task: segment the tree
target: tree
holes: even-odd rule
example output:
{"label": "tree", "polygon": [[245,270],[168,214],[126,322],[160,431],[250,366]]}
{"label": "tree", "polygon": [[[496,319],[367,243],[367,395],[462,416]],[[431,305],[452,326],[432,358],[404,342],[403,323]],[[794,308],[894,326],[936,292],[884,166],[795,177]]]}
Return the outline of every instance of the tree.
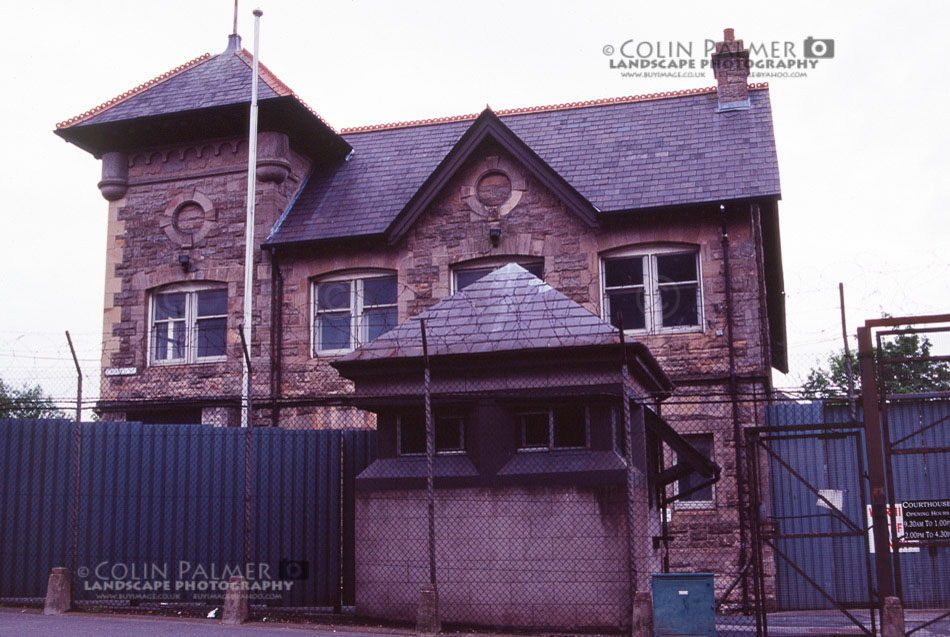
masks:
{"label": "tree", "polygon": [[66,418],[65,414],[55,406],[53,399],[38,385],[31,387],[25,384],[20,389],[6,383],[0,378],[0,418]]}
{"label": "tree", "polygon": [[[887,363],[882,368],[877,366],[878,352],[874,349],[875,371],[884,374],[884,388],[890,395],[942,391],[950,390],[950,365],[947,361],[921,360]],[[826,367],[811,368],[803,385],[803,393],[806,397],[815,398],[839,397],[847,394],[847,358],[843,350],[829,356]],[[898,335],[882,342],[881,351],[884,359],[901,358],[914,358],[925,359],[931,356],[932,344],[926,336],[911,333]],[[851,368],[853,372],[856,393],[860,393],[861,386],[858,359],[855,352],[851,352]]]}

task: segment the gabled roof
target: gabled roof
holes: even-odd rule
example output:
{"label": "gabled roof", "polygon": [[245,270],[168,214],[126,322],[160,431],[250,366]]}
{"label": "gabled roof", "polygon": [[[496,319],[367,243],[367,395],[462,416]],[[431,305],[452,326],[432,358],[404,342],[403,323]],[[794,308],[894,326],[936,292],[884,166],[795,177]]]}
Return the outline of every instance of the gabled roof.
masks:
{"label": "gabled roof", "polygon": [[[161,134],[143,138],[141,122],[146,121],[162,121],[167,138],[170,127],[167,122],[187,120],[201,132],[214,130],[214,134],[246,131],[246,109],[251,97],[253,59],[250,53],[240,48],[240,37],[232,35],[226,51],[213,56],[206,53],[75,117],[58,123],[56,133],[62,137],[97,155],[104,151],[125,149],[110,147],[117,144],[132,145],[162,138]],[[263,65],[259,64],[258,93],[262,124],[269,124],[289,115],[294,119],[294,130],[287,131],[294,138],[319,136],[321,141],[336,138],[336,144],[350,149],[330,126],[285,84]],[[220,130],[222,115],[233,116],[234,125]],[[215,120],[216,128],[200,126]]]}
{"label": "gabled roof", "polygon": [[[602,213],[606,213],[764,197],[779,197],[780,189],[771,111],[767,89],[753,86],[750,92],[750,109],[718,113],[716,92],[690,92],[680,95],[613,101],[498,115],[501,122],[583,198]],[[268,241],[272,244],[287,244],[371,235],[383,235],[473,125],[472,117],[347,132],[342,135],[355,151],[351,159],[314,174]]]}
{"label": "gabled roof", "polygon": [[390,243],[398,240],[409,228],[480,145],[490,139],[511,155],[523,165],[564,203],[567,207],[591,226],[596,224],[596,209],[556,172],[549,167],[536,153],[514,134],[490,109],[486,108],[453,147],[410,200],[406,206],[391,223],[387,233]]}
{"label": "gabled roof", "polygon": [[[442,300],[418,315],[334,362],[334,366],[344,369],[358,363],[403,358],[419,358],[423,355],[420,320],[425,322],[429,357],[483,354],[610,345],[619,345],[619,333],[617,329],[517,264],[509,264],[495,270],[462,290]],[[641,360],[649,367],[652,376],[671,390],[672,384],[643,344],[627,341],[635,347]]]}

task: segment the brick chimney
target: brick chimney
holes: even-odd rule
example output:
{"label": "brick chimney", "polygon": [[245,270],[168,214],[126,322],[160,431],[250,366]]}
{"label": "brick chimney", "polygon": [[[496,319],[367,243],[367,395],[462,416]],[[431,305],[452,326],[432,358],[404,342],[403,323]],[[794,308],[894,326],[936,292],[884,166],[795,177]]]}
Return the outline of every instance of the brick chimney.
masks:
{"label": "brick chimney", "polygon": [[712,66],[717,83],[718,111],[744,110],[750,108],[747,79],[750,73],[749,58],[749,51],[744,48],[743,39],[736,40],[734,36],[734,29],[727,27],[724,31],[724,40],[716,43],[714,52],[712,56]]}

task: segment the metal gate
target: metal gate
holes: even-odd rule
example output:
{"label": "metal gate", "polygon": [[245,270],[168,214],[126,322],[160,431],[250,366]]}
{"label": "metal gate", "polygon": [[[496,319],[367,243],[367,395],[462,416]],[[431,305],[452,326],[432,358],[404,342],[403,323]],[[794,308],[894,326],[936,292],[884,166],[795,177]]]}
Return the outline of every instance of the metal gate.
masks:
{"label": "metal gate", "polygon": [[[862,374],[872,367],[876,383],[863,396],[866,413],[872,415],[875,405],[880,426],[886,500],[887,527],[890,535],[893,582],[882,588],[891,590],[902,601],[909,635],[926,628],[942,635],[944,629],[950,630],[950,494],[950,314],[869,320],[864,328]],[[872,328],[875,338],[873,351],[868,347]]]}
{"label": "metal gate", "polygon": [[[840,613],[827,621],[840,618],[842,625],[872,636],[876,629],[874,579],[866,518],[868,500],[862,427],[858,423],[788,422],[789,418],[775,418],[785,423],[747,429],[746,439],[752,511],[759,511],[750,522],[754,550],[756,597],[767,602],[758,609],[757,635],[769,634],[769,612],[826,609]],[[796,628],[798,615],[792,613],[781,616],[783,634]]]}
{"label": "metal gate", "polygon": [[745,431],[750,489],[751,523],[756,597],[767,601],[757,609],[757,635],[767,635],[771,626],[784,634],[809,634],[808,615],[824,617],[823,631],[838,617],[835,633],[847,629],[873,635],[884,618],[885,598],[896,597],[903,607],[905,634],[950,634],[950,315],[875,319],[858,329],[860,386],[850,400],[790,404],[770,407],[766,426]]}

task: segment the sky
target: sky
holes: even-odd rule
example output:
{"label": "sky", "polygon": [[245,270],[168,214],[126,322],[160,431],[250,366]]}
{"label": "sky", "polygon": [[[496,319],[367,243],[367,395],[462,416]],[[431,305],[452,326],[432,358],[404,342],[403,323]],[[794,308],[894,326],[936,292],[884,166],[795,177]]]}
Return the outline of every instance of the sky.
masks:
{"label": "sky", "polygon": [[[710,86],[715,83],[708,67],[677,77],[625,77],[617,66],[622,51],[653,60],[674,41],[695,49],[674,59],[705,60],[704,42],[721,39],[723,27],[733,27],[738,37],[761,46],[753,59],[804,60],[806,39],[812,38],[810,53],[834,53],[806,69],[751,80],[769,81],[782,186],[780,213],[792,375],[776,378],[777,385],[797,385],[814,363],[842,345],[837,283],[844,282],[850,334],[867,318],[950,312],[950,168],[947,66],[950,62],[950,2],[680,2],[676,3],[520,1],[466,3],[405,0],[401,2],[261,0],[256,4],[241,0],[238,26],[248,50],[253,44],[253,8],[262,8],[260,59],[335,128],[479,112],[487,103],[495,110]],[[233,20],[232,0],[97,1],[89,3],[45,1],[6,3],[0,49],[5,99],[0,104],[3,149],[0,172],[5,200],[0,247],[0,379],[43,383],[54,394],[71,391],[72,365],[63,331],[71,331],[86,377],[96,383],[101,340],[107,205],[97,190],[100,162],[54,135],[54,125],[204,53],[224,50]],[[781,54],[790,41],[794,55],[769,55],[773,41]]]}

